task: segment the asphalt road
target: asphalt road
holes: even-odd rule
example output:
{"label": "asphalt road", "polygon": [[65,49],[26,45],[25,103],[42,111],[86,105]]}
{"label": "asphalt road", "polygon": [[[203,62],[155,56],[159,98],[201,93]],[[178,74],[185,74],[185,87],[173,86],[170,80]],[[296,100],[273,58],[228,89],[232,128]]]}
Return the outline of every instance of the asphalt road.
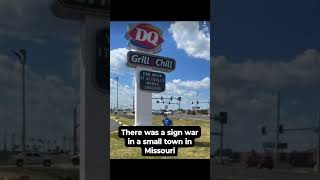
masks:
{"label": "asphalt road", "polygon": [[312,169],[290,169],[292,170],[286,169],[275,169],[271,170],[265,169],[249,168],[237,166],[223,166],[215,165],[211,173],[214,175],[210,179],[217,180],[319,180],[320,178],[320,173],[318,173],[312,172]]}
{"label": "asphalt road", "polygon": [[179,119],[183,119],[198,120],[202,120],[209,121],[210,119],[211,118],[207,115],[194,115],[180,114],[177,114],[173,115],[169,115],[169,117],[171,117]]}
{"label": "asphalt road", "polygon": [[[65,170],[70,169],[74,169],[78,168],[78,166],[74,166],[70,163],[66,164],[67,163],[62,164],[64,163],[57,163],[59,164],[54,164],[50,167],[45,167],[41,164],[28,164],[24,165],[23,169],[24,167],[25,168],[29,169],[27,168],[40,169],[51,169],[49,168],[58,169],[63,169]],[[23,168],[20,168],[13,164],[8,164],[10,165],[0,165],[0,172],[1,170],[2,169],[21,169]]]}
{"label": "asphalt road", "polygon": [[117,131],[119,126],[119,124],[113,120],[111,118],[110,123],[110,131],[112,132],[113,131]]}

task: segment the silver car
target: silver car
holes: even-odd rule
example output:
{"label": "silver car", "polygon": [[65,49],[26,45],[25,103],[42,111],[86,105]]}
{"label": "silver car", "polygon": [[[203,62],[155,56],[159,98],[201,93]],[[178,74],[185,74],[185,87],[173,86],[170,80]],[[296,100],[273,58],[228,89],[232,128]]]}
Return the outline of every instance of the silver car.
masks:
{"label": "silver car", "polygon": [[52,164],[52,160],[46,155],[38,153],[30,152],[23,152],[14,156],[13,159],[18,167],[22,167],[23,165],[28,164],[38,165],[40,164],[46,167],[50,167]]}

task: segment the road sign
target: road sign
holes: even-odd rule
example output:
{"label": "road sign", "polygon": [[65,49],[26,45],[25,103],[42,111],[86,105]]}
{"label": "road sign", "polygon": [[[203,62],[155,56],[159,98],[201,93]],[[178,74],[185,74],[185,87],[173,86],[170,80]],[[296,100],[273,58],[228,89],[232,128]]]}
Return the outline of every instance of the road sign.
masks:
{"label": "road sign", "polygon": [[146,71],[140,71],[140,89],[146,91],[156,92],[157,93],[165,91],[165,74],[156,72]]}
{"label": "road sign", "polygon": [[89,15],[102,16],[106,17],[110,9],[110,0],[55,0],[51,7],[51,8],[57,17],[60,17],[70,19],[80,19],[84,17],[84,15]]}
{"label": "road sign", "polygon": [[109,60],[110,54],[109,47],[109,28],[107,29],[103,29],[97,32],[96,41],[96,71],[95,69],[96,75],[95,74],[96,79],[95,80],[97,85],[99,89],[105,92],[109,89],[109,84],[107,83],[109,79]]}
{"label": "road sign", "polygon": [[131,51],[130,50],[127,54],[127,66],[132,67],[142,66],[150,68],[157,71],[170,72],[174,70],[176,66],[176,64],[175,60],[171,58],[153,55],[148,54],[139,52]]}
{"label": "road sign", "polygon": [[139,24],[131,24],[128,26],[128,30],[125,37],[128,41],[128,46],[133,49],[142,51],[150,53],[159,53],[161,50],[161,44],[164,42],[163,35],[162,31],[158,28],[149,24],[143,23]]}

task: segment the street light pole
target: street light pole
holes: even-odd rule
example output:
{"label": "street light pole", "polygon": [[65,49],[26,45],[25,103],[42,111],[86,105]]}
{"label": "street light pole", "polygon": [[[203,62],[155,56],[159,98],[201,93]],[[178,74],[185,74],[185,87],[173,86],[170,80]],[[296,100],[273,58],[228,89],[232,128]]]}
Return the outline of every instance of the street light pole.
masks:
{"label": "street light pole", "polygon": [[275,145],[274,160],[274,167],[277,167],[278,163],[278,151],[279,137],[280,133],[279,135],[280,118],[280,93],[278,90],[277,95],[277,115],[276,119],[277,117],[276,122],[276,141]]}
{"label": "street light pole", "polygon": [[316,164],[317,162],[316,167],[316,172],[320,172],[320,112],[318,112],[316,117],[318,122],[317,125],[316,129],[317,129],[316,131],[318,139],[317,147],[316,149],[317,153],[316,151],[317,156],[315,157],[317,157]]}
{"label": "street light pole", "polygon": [[26,56],[26,50],[24,49],[20,49],[17,51],[13,50],[13,52],[18,58],[19,59],[21,64],[22,64],[22,151],[24,152],[26,149],[26,109],[25,84],[25,74]]}
{"label": "street light pole", "polygon": [[117,83],[117,113],[119,109],[118,106],[118,81],[119,77],[116,77]]}
{"label": "street light pole", "polygon": [[77,126],[78,128],[77,119],[77,110],[78,104],[76,104],[74,108],[74,112],[73,127],[73,154],[75,155],[77,152]]}

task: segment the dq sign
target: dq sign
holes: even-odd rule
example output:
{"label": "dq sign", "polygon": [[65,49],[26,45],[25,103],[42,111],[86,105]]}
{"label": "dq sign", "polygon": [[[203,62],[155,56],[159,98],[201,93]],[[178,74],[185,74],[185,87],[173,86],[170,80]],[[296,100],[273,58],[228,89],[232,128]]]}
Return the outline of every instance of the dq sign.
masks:
{"label": "dq sign", "polygon": [[161,45],[164,41],[162,33],[162,31],[156,27],[152,26],[153,25],[142,23],[144,24],[133,24],[129,25],[128,30],[126,34],[126,39],[128,40],[128,44],[129,48],[130,48],[141,51],[152,53],[159,53],[161,50]]}

